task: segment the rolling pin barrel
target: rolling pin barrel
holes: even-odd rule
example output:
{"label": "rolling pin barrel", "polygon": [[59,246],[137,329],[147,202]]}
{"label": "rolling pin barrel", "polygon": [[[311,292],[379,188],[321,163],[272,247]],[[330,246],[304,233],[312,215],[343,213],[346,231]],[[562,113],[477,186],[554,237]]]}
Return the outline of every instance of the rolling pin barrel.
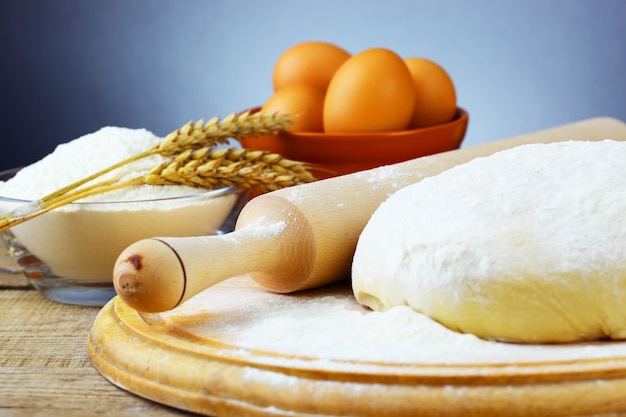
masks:
{"label": "rolling pin barrel", "polygon": [[360,234],[372,214],[383,201],[397,190],[477,157],[486,156],[502,150],[529,143],[546,143],[567,140],[601,140],[605,139],[626,140],[626,124],[613,118],[595,118],[583,121],[490,143],[424,157],[396,164],[275,191],[252,199],[241,212],[234,232],[220,236],[146,239],[135,243],[121,253],[114,267],[113,280],[118,295],[130,306],[140,311],[157,312],[171,309],[203,290],[225,279],[246,273],[266,289],[276,292],[291,292],[324,285],[348,277],[355,248]]}

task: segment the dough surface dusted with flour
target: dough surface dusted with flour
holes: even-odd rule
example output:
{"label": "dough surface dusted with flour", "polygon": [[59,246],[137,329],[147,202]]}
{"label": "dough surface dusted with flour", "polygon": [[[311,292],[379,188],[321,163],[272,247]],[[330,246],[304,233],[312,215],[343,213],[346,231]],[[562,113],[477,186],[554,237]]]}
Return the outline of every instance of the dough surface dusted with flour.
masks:
{"label": "dough surface dusted with flour", "polygon": [[490,339],[534,343],[567,342],[607,338],[626,339],[626,143],[606,140],[601,142],[571,141],[558,143],[525,145],[471,161],[398,191],[377,209],[360,236],[353,261],[352,280],[354,294],[360,303],[380,311],[399,305],[407,305],[452,329]]}

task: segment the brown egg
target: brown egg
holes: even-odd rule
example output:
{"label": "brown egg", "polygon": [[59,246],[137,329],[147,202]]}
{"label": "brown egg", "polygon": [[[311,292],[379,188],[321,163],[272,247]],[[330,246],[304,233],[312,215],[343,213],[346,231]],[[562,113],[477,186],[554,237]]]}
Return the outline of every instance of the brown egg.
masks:
{"label": "brown egg", "polygon": [[371,132],[380,132],[399,131],[407,129],[414,112],[416,97],[411,73],[402,58],[392,51],[382,48],[372,48],[359,53],[346,60],[333,76],[327,90],[324,105],[324,131],[330,133]]}
{"label": "brown egg", "polygon": [[310,41],[297,44],[288,49],[280,56],[275,65],[273,72],[273,82],[274,92],[291,85],[298,84],[305,84],[316,87],[325,92],[332,77],[341,64],[347,60],[350,56],[348,52],[341,48],[331,43],[315,41]]}
{"label": "brown egg", "polygon": [[261,110],[264,114],[285,114],[290,115],[294,123],[289,130],[296,132],[323,132],[323,113],[324,93],[317,88],[308,85],[300,84],[283,87],[269,98],[263,106]]}
{"label": "brown egg", "polygon": [[430,60],[423,58],[407,58],[405,61],[412,75],[414,83],[416,95],[416,103],[415,110],[410,127],[413,128],[419,128],[431,126],[451,121],[455,117],[457,107],[455,86],[449,74],[438,64]]}

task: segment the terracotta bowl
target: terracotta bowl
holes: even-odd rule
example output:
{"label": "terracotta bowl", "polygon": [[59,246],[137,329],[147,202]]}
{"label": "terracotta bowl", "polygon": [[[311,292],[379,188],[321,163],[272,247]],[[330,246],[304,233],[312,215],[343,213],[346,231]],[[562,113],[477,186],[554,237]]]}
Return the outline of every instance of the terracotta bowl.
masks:
{"label": "terracotta bowl", "polygon": [[[313,171],[315,176],[321,179],[373,168],[459,148],[466,133],[469,117],[466,110],[458,108],[454,119],[447,123],[425,128],[395,132],[377,133],[328,134],[324,133],[284,132],[279,134],[241,139],[241,145],[249,149],[277,152],[286,158],[310,163],[322,169]],[[261,108],[254,108],[253,113]]]}

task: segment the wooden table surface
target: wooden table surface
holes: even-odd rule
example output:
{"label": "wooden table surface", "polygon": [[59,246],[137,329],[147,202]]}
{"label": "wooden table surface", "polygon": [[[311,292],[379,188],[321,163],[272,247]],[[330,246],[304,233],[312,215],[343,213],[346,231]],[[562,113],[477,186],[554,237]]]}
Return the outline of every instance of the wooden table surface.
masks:
{"label": "wooden table surface", "polygon": [[138,397],[111,384],[94,369],[87,353],[87,335],[100,308],[73,306],[49,301],[32,288],[16,269],[2,245],[0,251],[0,416],[44,416],[57,415],[70,417],[75,416],[191,416],[191,414],[164,406]]}

